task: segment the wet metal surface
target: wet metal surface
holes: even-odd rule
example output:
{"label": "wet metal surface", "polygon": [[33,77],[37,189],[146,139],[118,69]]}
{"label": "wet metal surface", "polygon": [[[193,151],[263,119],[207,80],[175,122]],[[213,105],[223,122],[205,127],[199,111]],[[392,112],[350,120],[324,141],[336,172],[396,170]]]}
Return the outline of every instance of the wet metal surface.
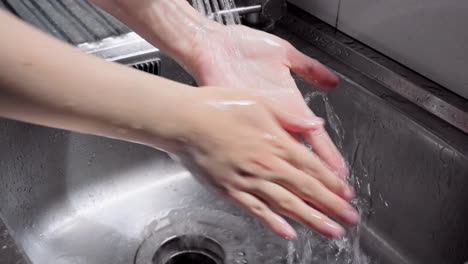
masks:
{"label": "wet metal surface", "polygon": [[24,256],[23,252],[18,248],[9,231],[1,218],[0,219],[0,264],[26,264],[30,263]]}

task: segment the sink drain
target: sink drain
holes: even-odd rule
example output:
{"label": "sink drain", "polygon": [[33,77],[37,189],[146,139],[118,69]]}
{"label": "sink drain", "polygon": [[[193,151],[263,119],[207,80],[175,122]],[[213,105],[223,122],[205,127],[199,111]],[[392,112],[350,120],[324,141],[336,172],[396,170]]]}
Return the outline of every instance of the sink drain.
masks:
{"label": "sink drain", "polygon": [[249,264],[261,263],[266,264],[283,264],[287,255],[287,241],[276,236],[267,230],[244,217],[236,216],[223,211],[191,208],[192,209],[180,209],[171,211],[167,216],[156,221],[149,226],[146,231],[146,237],[140,246],[135,256],[134,264]]}
{"label": "sink drain", "polygon": [[[206,264],[214,264],[218,263],[215,260],[208,256],[198,252],[183,252],[172,257],[169,261],[165,262],[165,264],[185,264],[189,263]],[[154,262],[157,263],[161,263],[159,262]]]}
{"label": "sink drain", "polygon": [[153,264],[185,264],[189,263],[204,264],[223,264],[224,262],[225,254],[221,246],[215,241],[209,238],[199,235],[185,235],[177,237],[166,240],[155,253],[153,259]]}

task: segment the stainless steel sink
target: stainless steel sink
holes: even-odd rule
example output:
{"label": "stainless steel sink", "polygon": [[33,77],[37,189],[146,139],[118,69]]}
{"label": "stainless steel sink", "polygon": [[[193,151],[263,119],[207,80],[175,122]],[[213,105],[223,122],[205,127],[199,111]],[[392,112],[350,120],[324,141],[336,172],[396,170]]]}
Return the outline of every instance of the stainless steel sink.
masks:
{"label": "stainless steel sink", "polygon": [[[385,89],[381,85],[279,28],[276,33],[286,38],[306,53],[323,61],[340,74],[341,80],[339,88],[324,95],[300,80],[298,84],[313,110],[319,115],[327,118],[330,132],[350,163],[353,173],[352,180],[360,197],[354,202],[363,213],[363,222],[359,227],[350,229],[346,238],[330,241],[298,224],[300,239],[290,243],[275,236],[238,208],[211,194],[198,184],[184,168],[165,153],[141,145],[0,119],[0,211],[16,242],[34,263],[113,263],[182,263],[188,259],[197,260],[201,263],[228,264],[287,263],[462,263],[468,259],[468,136],[437,119]],[[169,59],[162,58],[162,75],[187,82],[191,79]]]}

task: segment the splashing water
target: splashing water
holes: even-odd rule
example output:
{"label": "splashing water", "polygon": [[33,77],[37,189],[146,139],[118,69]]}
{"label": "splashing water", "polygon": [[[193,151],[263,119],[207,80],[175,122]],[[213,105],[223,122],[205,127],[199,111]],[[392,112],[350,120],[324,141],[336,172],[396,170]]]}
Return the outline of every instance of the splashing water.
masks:
{"label": "splashing water", "polygon": [[[310,230],[304,230],[300,234],[301,239],[288,251],[290,255],[292,250],[301,251],[302,255],[300,261],[295,263],[306,264],[322,263],[327,264],[370,264],[371,260],[362,250],[360,246],[360,241],[361,227],[357,226],[348,229],[344,237],[336,239],[329,239],[319,235]],[[305,96],[305,100],[308,104],[312,99],[320,98],[324,104],[327,121],[331,129],[330,133],[334,133],[335,143],[339,150],[343,153],[343,143],[345,136],[345,132],[341,121],[325,93],[316,91],[309,93]],[[352,203],[362,215],[367,214],[369,209],[365,199],[355,198]],[[351,174],[348,179],[352,185],[357,179],[351,167]]]}

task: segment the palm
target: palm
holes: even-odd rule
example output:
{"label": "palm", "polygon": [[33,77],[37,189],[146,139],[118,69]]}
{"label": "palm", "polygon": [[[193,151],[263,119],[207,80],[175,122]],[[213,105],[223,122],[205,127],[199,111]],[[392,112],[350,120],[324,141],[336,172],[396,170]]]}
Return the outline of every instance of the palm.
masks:
{"label": "palm", "polygon": [[217,38],[209,40],[211,48],[206,56],[203,60],[200,70],[196,77],[201,85],[213,85],[246,90],[256,95],[266,96],[268,100],[272,101],[276,104],[281,103],[285,110],[298,115],[303,115],[307,108],[290,74],[288,65],[282,44],[283,40],[277,38],[266,33],[249,29],[241,26],[231,26],[228,33]]}
{"label": "palm", "polygon": [[[200,85],[216,86],[247,90],[254,95],[264,97],[273,105],[280,107],[290,118],[314,115],[306,104],[291,75],[290,70],[294,71],[310,83],[322,88],[331,88],[337,85],[337,77],[317,61],[302,54],[286,41],[267,33],[242,26],[227,26],[224,30],[213,35],[204,42],[204,51],[198,58],[198,65],[193,73]],[[348,173],[343,159],[322,127],[322,134],[315,131],[304,133],[305,138],[319,156],[338,174],[343,177]],[[285,127],[292,132],[297,132],[293,128]],[[287,120],[278,120],[283,123]]]}

